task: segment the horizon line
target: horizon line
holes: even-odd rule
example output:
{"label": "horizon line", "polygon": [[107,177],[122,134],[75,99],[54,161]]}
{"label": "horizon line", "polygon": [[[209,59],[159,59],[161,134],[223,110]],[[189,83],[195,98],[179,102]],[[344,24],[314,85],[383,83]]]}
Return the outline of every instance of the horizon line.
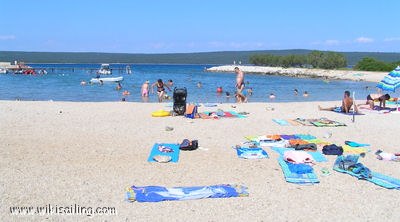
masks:
{"label": "horizon line", "polygon": [[304,51],[318,51],[327,52],[350,53],[396,53],[396,54],[400,53],[400,52],[390,51],[348,51],[330,50],[308,49],[299,49],[294,48],[290,49],[270,49],[248,50],[232,50],[210,51],[204,51],[182,52],[147,52],[112,52],[90,51],[35,51],[7,50],[0,50],[0,52],[11,52],[34,53],[91,53],[114,54],[136,54],[155,55],[159,55],[166,54],[164,55],[173,54],[195,54],[212,53],[235,52],[251,52],[274,51],[297,51],[295,50]]}

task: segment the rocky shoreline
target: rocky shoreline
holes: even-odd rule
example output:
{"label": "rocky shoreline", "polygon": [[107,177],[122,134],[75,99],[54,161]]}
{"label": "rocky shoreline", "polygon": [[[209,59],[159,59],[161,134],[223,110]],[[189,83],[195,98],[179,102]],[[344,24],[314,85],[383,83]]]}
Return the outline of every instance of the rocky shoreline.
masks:
{"label": "rocky shoreline", "polygon": [[328,70],[318,69],[296,68],[268,67],[264,66],[250,66],[238,65],[240,66],[232,65],[223,65],[225,66],[220,66],[212,67],[205,70],[211,72],[234,72],[234,67],[239,67],[243,72],[248,73],[256,73],[268,75],[274,75],[295,77],[302,78],[321,78],[328,79],[345,80],[358,81],[379,82],[389,73],[383,72],[360,71],[350,70]]}

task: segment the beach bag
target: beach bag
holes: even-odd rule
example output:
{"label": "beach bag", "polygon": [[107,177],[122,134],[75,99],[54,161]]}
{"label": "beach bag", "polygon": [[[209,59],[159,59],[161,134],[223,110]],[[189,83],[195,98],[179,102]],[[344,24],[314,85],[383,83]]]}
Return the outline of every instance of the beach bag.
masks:
{"label": "beach bag", "polygon": [[182,143],[181,143],[179,148],[181,149],[179,150],[189,151],[196,150],[198,147],[198,140],[194,140],[190,142],[188,139],[184,139]]}
{"label": "beach bag", "polygon": [[193,119],[196,117],[197,113],[197,111],[198,107],[195,105],[188,105],[186,108],[186,110],[185,117]]}
{"label": "beach bag", "polygon": [[316,144],[312,143],[308,143],[310,144],[299,144],[295,146],[294,145],[295,150],[313,151],[316,151],[317,149],[317,148]]}
{"label": "beach bag", "polygon": [[325,145],[322,150],[323,154],[328,155],[342,155],[343,153],[343,148],[340,146],[334,145],[336,144],[332,144],[330,145]]}

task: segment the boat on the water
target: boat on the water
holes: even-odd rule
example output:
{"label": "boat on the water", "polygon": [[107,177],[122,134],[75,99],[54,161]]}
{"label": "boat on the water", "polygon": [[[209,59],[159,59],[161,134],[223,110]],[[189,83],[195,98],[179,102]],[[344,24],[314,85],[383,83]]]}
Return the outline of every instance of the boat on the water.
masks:
{"label": "boat on the water", "polygon": [[2,67],[0,67],[0,74],[7,74],[7,69]]}
{"label": "boat on the water", "polygon": [[119,82],[123,81],[123,77],[121,75],[120,77],[116,77],[102,78],[92,78],[90,81],[91,84],[99,83],[114,82]]}
{"label": "boat on the water", "polygon": [[110,68],[109,64],[101,64],[101,68],[96,72],[99,74],[104,75],[108,75],[112,74],[112,72]]}

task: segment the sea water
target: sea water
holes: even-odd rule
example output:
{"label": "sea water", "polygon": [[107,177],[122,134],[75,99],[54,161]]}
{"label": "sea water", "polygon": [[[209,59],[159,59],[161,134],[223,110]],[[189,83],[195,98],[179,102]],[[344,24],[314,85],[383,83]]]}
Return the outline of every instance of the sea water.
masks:
{"label": "sea water", "polygon": [[[188,102],[197,102],[202,103],[209,102],[216,103],[235,102],[234,95],[236,77],[234,73],[220,73],[206,72],[205,69],[213,65],[181,65],[159,64],[129,64],[133,74],[127,74],[124,69],[127,64],[111,64],[110,67],[116,69],[120,67],[121,71],[115,69],[112,75],[102,76],[100,77],[112,77],[123,76],[122,90],[116,90],[116,83],[93,84],[81,85],[81,80],[89,83],[90,79],[96,77],[95,69],[100,68],[100,64],[27,64],[32,67],[47,67],[48,74],[42,75],[30,75],[0,74],[0,100],[31,100],[75,101],[120,101],[124,96],[127,101],[141,102],[142,98],[140,94],[141,86],[148,79],[151,84],[161,79],[166,83],[170,78],[175,83],[171,90],[175,87],[186,87],[188,92]],[[307,101],[317,101],[340,100],[345,90],[356,91],[356,99],[364,98],[370,93],[367,88],[374,89],[375,83],[338,80],[327,80],[308,78],[297,78],[245,73],[246,88],[252,88],[254,94],[248,97],[249,102],[274,102]],[[149,102],[157,102],[157,94],[150,94]],[[217,87],[222,87],[224,92],[220,95],[216,91]],[[127,96],[121,95],[124,90],[128,90],[131,94]],[[273,101],[269,97],[271,92],[277,97]],[[303,97],[303,91],[308,91],[309,97]],[[172,97],[173,91],[166,90],[167,94]],[[225,92],[230,92],[231,98],[226,97]],[[299,91],[298,95],[294,95],[294,89]],[[201,82],[201,89],[197,86]],[[48,67],[57,68],[53,70]]]}

